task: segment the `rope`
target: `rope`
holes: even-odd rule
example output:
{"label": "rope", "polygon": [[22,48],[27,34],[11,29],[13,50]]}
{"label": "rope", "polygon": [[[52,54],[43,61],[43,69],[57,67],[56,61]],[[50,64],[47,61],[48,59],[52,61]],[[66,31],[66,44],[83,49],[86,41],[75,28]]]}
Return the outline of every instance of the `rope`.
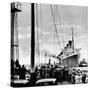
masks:
{"label": "rope", "polygon": [[[38,19],[38,5],[36,3],[36,21],[37,33],[37,52],[39,56],[38,59],[40,60],[40,56],[39,45],[39,37],[38,26],[39,28],[38,22],[39,24]],[[39,61],[39,62],[40,62],[40,61]]]}
{"label": "rope", "polygon": [[[59,20],[59,24],[62,25],[61,21],[60,23],[61,20],[59,12],[57,5],[56,8]],[[63,36],[63,34],[60,35],[62,35],[63,45],[64,48],[65,42]],[[61,29],[61,33],[62,33],[62,27]]]}
{"label": "rope", "polygon": [[55,23],[55,19],[53,11],[52,5],[50,4],[51,11],[53,19],[55,30],[58,41],[59,47],[60,45],[60,43],[58,34],[57,27]]}
{"label": "rope", "polygon": [[[42,9],[40,4],[40,24],[41,26],[40,27],[41,28],[41,33],[40,33],[40,36],[41,36],[40,48],[42,48]],[[41,57],[41,54],[40,54],[40,57]],[[42,62],[39,62],[42,63]],[[40,58],[41,59],[41,58]],[[41,60],[40,61],[41,61]]]}

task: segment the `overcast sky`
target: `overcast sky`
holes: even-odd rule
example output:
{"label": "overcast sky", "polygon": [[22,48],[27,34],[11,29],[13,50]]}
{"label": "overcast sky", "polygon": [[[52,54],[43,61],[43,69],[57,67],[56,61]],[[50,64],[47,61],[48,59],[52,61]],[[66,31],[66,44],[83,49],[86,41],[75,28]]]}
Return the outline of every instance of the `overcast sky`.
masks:
{"label": "overcast sky", "polygon": [[[76,6],[60,5],[56,5],[58,6],[52,5],[52,6],[54,13],[55,21],[57,28],[60,44],[59,46],[58,40],[56,35],[55,30],[53,19],[50,6],[49,4],[37,4],[35,10],[36,8],[36,23],[35,32],[36,36],[35,41],[36,48],[35,49],[35,59],[36,57],[35,63],[44,62],[45,62],[45,53],[57,55],[61,52],[61,49],[63,49],[63,45],[64,45],[70,40],[72,35],[71,29],[73,26],[74,32],[75,48],[81,48],[81,59],[83,58],[87,58],[88,46],[87,47],[88,43],[88,7],[82,6]],[[28,3],[22,3],[21,7],[22,11],[23,12],[18,13],[18,30],[19,48],[19,56],[20,64],[30,64],[30,55],[31,36],[31,5]],[[40,52],[40,56],[38,52],[38,50]],[[59,18],[58,16],[59,14]],[[63,42],[64,40],[64,44]]]}

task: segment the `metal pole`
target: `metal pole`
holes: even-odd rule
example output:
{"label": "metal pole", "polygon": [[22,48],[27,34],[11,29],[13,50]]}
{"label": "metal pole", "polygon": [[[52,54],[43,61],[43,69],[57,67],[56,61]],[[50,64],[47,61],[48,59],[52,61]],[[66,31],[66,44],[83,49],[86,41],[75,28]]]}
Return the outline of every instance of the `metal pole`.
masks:
{"label": "metal pole", "polygon": [[[18,3],[12,3],[11,4],[11,80],[14,80],[14,77],[13,77],[15,74],[15,63],[14,62],[19,59],[19,54],[18,56],[19,52],[18,49],[19,51],[18,42],[18,28],[17,15],[18,12],[21,12],[20,8],[19,10],[17,6],[16,8],[16,4],[18,5]],[[13,86],[12,82],[11,85],[12,86]]]}
{"label": "metal pole", "polygon": [[34,7],[34,3],[31,3],[31,67],[33,71],[34,69],[35,57],[35,14]]}

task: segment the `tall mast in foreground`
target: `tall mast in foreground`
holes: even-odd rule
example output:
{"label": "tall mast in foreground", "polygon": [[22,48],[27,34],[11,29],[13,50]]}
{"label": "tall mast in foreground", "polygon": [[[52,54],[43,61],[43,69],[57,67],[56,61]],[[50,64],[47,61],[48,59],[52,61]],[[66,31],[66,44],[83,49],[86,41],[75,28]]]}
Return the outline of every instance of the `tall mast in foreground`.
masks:
{"label": "tall mast in foreground", "polygon": [[35,11],[34,7],[35,7],[34,3],[31,3],[31,64],[32,72],[34,70],[35,58]]}
{"label": "tall mast in foreground", "polygon": [[18,12],[22,12],[21,11],[18,7],[18,4],[20,3],[11,3],[11,59],[14,61],[18,60],[19,56],[18,55],[19,51],[18,50],[19,46],[18,48],[18,23],[17,18]]}

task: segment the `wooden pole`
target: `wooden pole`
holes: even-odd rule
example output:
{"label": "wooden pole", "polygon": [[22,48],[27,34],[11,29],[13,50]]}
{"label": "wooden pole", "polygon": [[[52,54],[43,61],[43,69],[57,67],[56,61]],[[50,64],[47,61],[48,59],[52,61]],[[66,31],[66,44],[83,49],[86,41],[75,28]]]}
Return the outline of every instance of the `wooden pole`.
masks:
{"label": "wooden pole", "polygon": [[34,3],[31,3],[31,66],[32,70],[34,70],[35,58],[35,14],[34,7]]}

